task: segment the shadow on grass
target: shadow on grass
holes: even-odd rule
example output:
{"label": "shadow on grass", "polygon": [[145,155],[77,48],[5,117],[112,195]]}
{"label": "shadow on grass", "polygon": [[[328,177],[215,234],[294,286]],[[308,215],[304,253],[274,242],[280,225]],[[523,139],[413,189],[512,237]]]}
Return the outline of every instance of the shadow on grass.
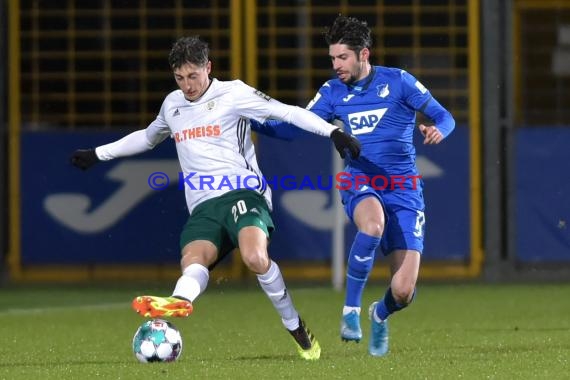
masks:
{"label": "shadow on grass", "polygon": [[64,360],[59,361],[39,362],[35,363],[27,361],[11,361],[10,363],[6,363],[0,362],[0,368],[41,368],[61,366],[70,366],[93,365],[114,365],[118,364],[127,365],[134,363],[136,364],[136,361],[130,360],[80,360],[76,361]]}
{"label": "shadow on grass", "polygon": [[268,360],[273,361],[289,361],[298,360],[299,358],[298,356],[291,354],[287,355],[242,355],[230,358],[230,360],[249,361],[264,361]]}
{"label": "shadow on grass", "polygon": [[566,332],[570,331],[570,327],[522,327],[516,326],[494,327],[489,328],[487,327],[470,327],[458,326],[456,327],[426,328],[420,330],[424,333],[429,332],[434,332],[438,333],[442,331],[449,332],[457,331],[466,332],[464,331],[473,332],[539,332],[543,331],[546,332]]}

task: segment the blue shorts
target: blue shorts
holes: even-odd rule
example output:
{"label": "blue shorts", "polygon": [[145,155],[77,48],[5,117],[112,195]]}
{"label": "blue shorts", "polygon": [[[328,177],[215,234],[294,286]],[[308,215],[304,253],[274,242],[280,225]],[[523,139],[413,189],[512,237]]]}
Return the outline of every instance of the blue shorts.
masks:
{"label": "blue shorts", "polygon": [[360,186],[357,190],[354,185],[349,188],[339,190],[346,214],[353,221],[354,211],[358,203],[366,197],[373,196],[379,200],[383,207],[385,215],[385,227],[381,243],[382,254],[387,255],[395,250],[416,250],[421,254],[423,250],[423,243],[425,231],[425,220],[423,195],[421,190],[411,190],[403,189],[388,191],[376,190],[368,186]]}

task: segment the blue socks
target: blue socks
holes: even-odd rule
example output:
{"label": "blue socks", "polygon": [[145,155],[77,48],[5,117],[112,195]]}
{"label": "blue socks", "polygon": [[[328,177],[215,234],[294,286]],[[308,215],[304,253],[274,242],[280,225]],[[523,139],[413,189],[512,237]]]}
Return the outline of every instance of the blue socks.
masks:
{"label": "blue socks", "polygon": [[[384,298],[377,303],[375,312],[376,316],[383,320],[387,320],[388,316],[408,306],[408,304],[403,305],[396,303],[394,298],[390,286],[386,292]],[[414,289],[414,293],[410,302],[414,299],[416,291]]]}
{"label": "blue socks", "polygon": [[381,241],[381,238],[371,236],[361,232],[357,232],[348,259],[346,285],[346,294],[345,305],[352,307],[360,307],[362,295],[368,276],[374,264],[375,252]]}

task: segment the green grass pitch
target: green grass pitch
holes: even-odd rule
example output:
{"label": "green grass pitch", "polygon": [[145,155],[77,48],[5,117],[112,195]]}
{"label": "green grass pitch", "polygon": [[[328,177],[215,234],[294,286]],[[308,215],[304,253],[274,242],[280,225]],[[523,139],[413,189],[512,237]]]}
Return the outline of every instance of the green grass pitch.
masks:
{"label": "green grass pitch", "polygon": [[[415,303],[411,307],[391,317],[390,352],[385,358],[372,358],[367,353],[369,323],[363,311],[364,340],[360,344],[340,342],[339,333],[340,312],[343,302],[343,294],[322,286],[291,286],[290,290],[297,307],[321,343],[323,352],[319,362],[306,362],[297,357],[294,347],[269,301],[256,284],[239,288],[226,283],[212,283],[195,305],[195,312],[187,319],[170,319],[181,331],[185,345],[180,359],[174,363],[140,364],[131,352],[131,339],[136,329],[145,320],[130,310],[130,299],[141,293],[169,294],[170,288],[144,285],[130,286],[74,286],[0,287],[0,379],[249,379],[570,379],[570,284],[502,285],[462,284],[421,284]],[[385,290],[374,283],[364,294],[364,308]]]}

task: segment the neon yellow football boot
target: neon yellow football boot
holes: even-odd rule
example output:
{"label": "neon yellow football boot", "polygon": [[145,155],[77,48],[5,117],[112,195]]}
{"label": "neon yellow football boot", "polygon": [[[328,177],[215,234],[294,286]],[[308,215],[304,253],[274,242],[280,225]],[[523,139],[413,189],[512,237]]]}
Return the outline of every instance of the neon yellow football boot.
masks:
{"label": "neon yellow football boot", "polygon": [[303,320],[299,316],[299,326],[295,331],[288,330],[293,338],[299,354],[303,359],[308,360],[318,360],[320,357],[321,349],[319,344],[315,337],[306,326]]}

